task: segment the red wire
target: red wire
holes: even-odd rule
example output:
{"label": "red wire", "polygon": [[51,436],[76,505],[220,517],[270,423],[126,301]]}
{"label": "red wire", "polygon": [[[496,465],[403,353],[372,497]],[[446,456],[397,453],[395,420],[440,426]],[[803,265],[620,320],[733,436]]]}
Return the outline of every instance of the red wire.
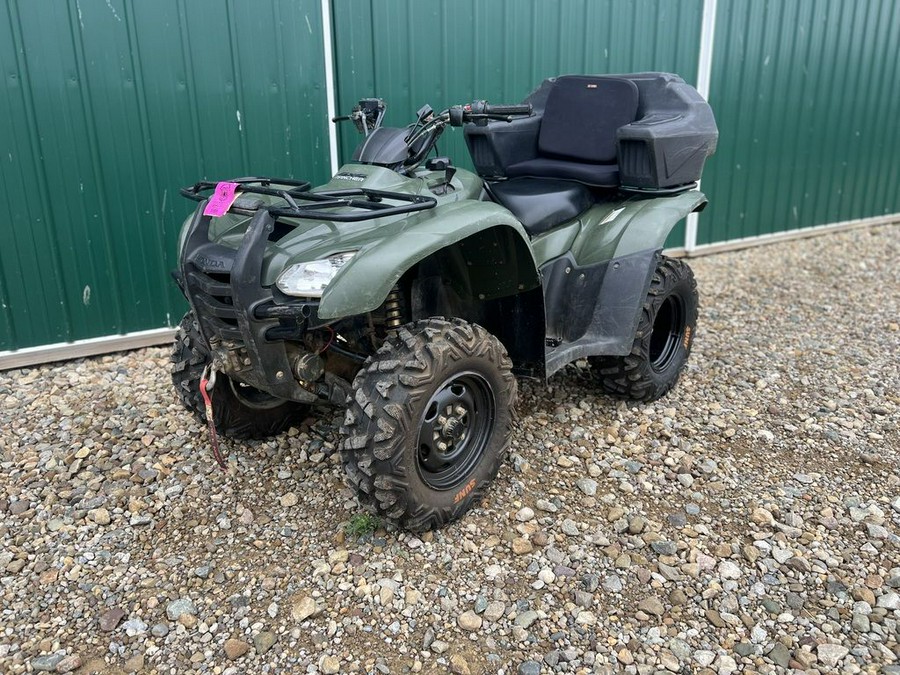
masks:
{"label": "red wire", "polygon": [[208,379],[201,376],[200,383],[200,392],[204,402],[208,428],[210,436],[210,440],[214,457],[218,465],[223,471],[227,470],[227,465],[220,451],[217,432],[215,427],[214,416],[211,399],[208,390],[207,392]]}
{"label": "red wire", "polygon": [[324,347],[316,353],[320,355],[326,351],[332,344],[335,338],[335,333],[334,329],[330,326],[325,326],[330,332],[330,337],[328,341]]}

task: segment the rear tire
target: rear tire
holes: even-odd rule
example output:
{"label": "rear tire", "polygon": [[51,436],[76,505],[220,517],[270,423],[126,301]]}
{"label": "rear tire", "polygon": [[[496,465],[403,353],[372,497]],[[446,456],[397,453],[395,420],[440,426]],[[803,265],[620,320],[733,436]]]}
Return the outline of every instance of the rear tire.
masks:
{"label": "rear tire", "polygon": [[512,364],[501,342],[481,327],[458,319],[447,321],[435,318],[410,323],[388,338],[357,374],[342,431],[341,455],[349,486],[355,490],[361,505],[396,526],[417,531],[433,529],[460,518],[480,498],[497,473],[509,446],[517,387],[511,368]]}
{"label": "rear tire", "polygon": [[612,396],[647,402],[653,401],[665,395],[676,383],[688,359],[697,323],[699,300],[696,283],[690,267],[683,261],[662,256],[658,263],[642,310],[639,324],[630,353],[624,356],[591,357],[590,362],[604,391]]}
{"label": "rear tire", "polygon": [[[238,439],[263,439],[277,435],[291,426],[298,426],[309,412],[309,407],[295,402],[277,398],[251,387],[246,386],[232,380],[222,373],[218,373],[215,385],[210,393],[217,432],[223,436]],[[189,312],[182,320],[176,335],[173,351],[171,372],[173,384],[183,405],[196,416],[201,423],[206,424],[205,406],[199,390],[201,376],[211,357],[207,346],[199,331],[198,323],[193,313]]]}

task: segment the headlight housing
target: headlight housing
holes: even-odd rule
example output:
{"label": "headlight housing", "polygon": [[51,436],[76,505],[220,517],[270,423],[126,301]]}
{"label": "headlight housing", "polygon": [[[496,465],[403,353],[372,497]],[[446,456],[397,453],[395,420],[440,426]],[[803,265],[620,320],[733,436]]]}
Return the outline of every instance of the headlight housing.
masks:
{"label": "headlight housing", "polygon": [[353,251],[336,254],[323,259],[294,264],[286,268],[278,277],[276,281],[277,288],[286,295],[301,297],[320,297],[326,287],[333,279],[344,265],[357,253]]}

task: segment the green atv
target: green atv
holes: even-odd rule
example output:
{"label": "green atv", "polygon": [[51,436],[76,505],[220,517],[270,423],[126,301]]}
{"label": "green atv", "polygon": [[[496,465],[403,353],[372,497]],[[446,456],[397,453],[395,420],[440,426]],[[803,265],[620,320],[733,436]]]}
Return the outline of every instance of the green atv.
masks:
{"label": "green atv", "polygon": [[[699,308],[696,284],[688,265],[660,254],[668,234],[678,221],[705,206],[707,200],[696,188],[705,160],[714,151],[718,133],[710,107],[694,89],[672,74],[644,73],[615,76],[565,76],[547,79],[520,105],[497,106],[481,101],[436,112],[426,105],[405,129],[381,126],[386,106],[380,99],[362,99],[348,117],[365,136],[350,161],[326,184],[312,189],[308,182],[269,178],[197,183],[181,193],[201,203],[182,228],[179,266],[174,274],[192,309],[181,323],[174,350],[173,381],[185,405],[214,429],[232,438],[268,437],[302,421],[312,405],[346,406],[341,454],[348,481],[363,505],[397,526],[422,531],[457,519],[479,500],[497,473],[514,432],[515,375],[546,378],[575,360],[588,358],[603,392],[640,401],[656,400],[674,386],[689,356]],[[462,126],[477,174],[457,167],[432,151],[446,126]]]}

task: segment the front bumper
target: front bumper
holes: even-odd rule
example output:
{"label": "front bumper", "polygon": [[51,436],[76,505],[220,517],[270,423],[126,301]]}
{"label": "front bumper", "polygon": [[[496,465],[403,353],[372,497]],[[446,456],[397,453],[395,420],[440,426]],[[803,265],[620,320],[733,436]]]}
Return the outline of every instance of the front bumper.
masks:
{"label": "front bumper", "polygon": [[257,209],[237,250],[209,241],[209,229],[212,217],[203,215],[202,203],[190,222],[182,250],[176,278],[198,320],[200,331],[212,351],[215,365],[231,377],[277,397],[304,403],[321,402],[317,394],[301,386],[292,374],[291,359],[299,349],[295,342],[289,346],[285,338],[300,339],[307,329],[317,324],[318,302],[288,298],[261,285],[261,272],[267,241],[274,228],[275,219],[266,209]]}

